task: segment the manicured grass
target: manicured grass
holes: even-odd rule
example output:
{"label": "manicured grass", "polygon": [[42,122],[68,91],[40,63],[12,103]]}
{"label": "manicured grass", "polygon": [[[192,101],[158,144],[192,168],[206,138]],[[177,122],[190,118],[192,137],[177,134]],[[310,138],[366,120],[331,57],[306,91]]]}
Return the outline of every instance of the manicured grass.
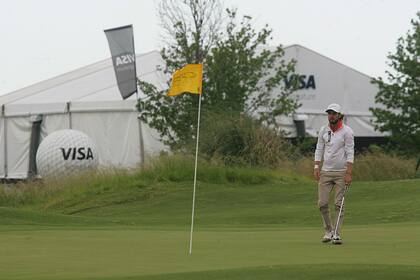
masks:
{"label": "manicured grass", "polygon": [[127,279],[336,279],[418,279],[420,270],[420,179],[379,182],[354,182],[346,197],[346,217],[343,231],[344,245],[321,244],[322,229],[321,219],[316,206],[317,187],[313,180],[275,171],[246,168],[222,168],[218,166],[208,166],[202,169],[197,190],[195,230],[192,256],[188,256],[188,248],[192,193],[191,166],[166,163],[141,173],[117,173],[113,175],[74,179],[61,182],[20,186],[0,192],[0,279],[104,279],[108,280]]}
{"label": "manicured grass", "polygon": [[[365,269],[371,272],[367,275],[380,274],[382,279],[395,279],[396,274],[401,279],[412,279],[420,270],[420,240],[420,224],[403,224],[395,224],[348,227],[344,235],[345,244],[339,246],[319,243],[320,233],[319,228],[295,228],[289,229],[261,228],[257,231],[228,229],[213,231],[196,231],[194,238],[193,254],[188,257],[188,231],[172,230],[157,231],[134,228],[68,229],[57,229],[9,230],[1,231],[0,246],[2,250],[0,271],[1,279],[138,279],[148,279],[151,274],[156,276],[150,279],[238,279],[279,279],[279,276],[308,279],[319,279],[323,277],[341,274],[339,279],[366,279]],[[403,238],[395,238],[403,233]]]}

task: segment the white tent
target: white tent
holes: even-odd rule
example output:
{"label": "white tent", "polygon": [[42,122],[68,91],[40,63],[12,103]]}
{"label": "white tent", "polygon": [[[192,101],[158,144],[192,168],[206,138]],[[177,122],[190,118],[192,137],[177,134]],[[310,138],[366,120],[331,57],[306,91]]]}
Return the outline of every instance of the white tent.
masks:
{"label": "white tent", "polygon": [[[0,97],[1,114],[0,119],[0,178],[7,179],[14,179],[27,178],[31,171],[31,163],[34,159],[34,151],[31,151],[31,141],[35,141],[33,131],[36,124],[40,125],[40,140],[52,132],[60,129],[71,128],[84,132],[93,139],[98,149],[100,164],[104,166],[123,167],[134,167],[139,163],[156,153],[165,149],[159,140],[158,133],[138,119],[138,113],[135,107],[136,101],[135,95],[123,101],[118,90],[111,59],[107,59],[11,93]],[[159,88],[164,87],[165,78],[157,69],[163,62],[158,51],[154,51],[149,53],[137,56],[137,73],[140,78],[154,84]]]}
{"label": "white tent", "polygon": [[371,83],[372,78],[360,72],[304,47],[299,45],[293,45],[285,48],[285,60],[294,59],[297,61],[295,72],[300,75],[300,89],[293,94],[297,96],[302,106],[298,109],[293,117],[287,117],[281,118],[280,122],[285,130],[289,131],[291,136],[296,136],[296,122],[300,120],[305,120],[306,133],[312,136],[316,137],[320,127],[327,123],[325,108],[331,103],[337,103],[341,105],[346,116],[345,121],[353,130],[356,137],[383,137],[384,135],[374,130],[374,127],[371,122],[373,116],[369,109],[371,107],[376,107],[374,98],[378,90],[377,86]]}
{"label": "white tent", "polygon": [[[95,141],[99,152],[101,166],[133,167],[146,158],[152,156],[165,148],[160,142],[156,131],[138,120],[138,114],[135,107],[135,95],[123,101],[118,90],[111,59],[107,59],[0,97],[1,112],[0,117],[0,178],[27,178],[33,171],[34,148],[37,140],[33,132],[37,124],[41,132],[40,139],[54,131],[66,128],[73,128],[86,133]],[[285,58],[297,60],[296,72],[300,75],[301,87],[296,93],[302,105],[292,117],[282,117],[279,121],[285,130],[289,131],[291,137],[296,136],[297,127],[302,127],[303,121],[308,135],[315,136],[322,125],[326,123],[325,108],[330,103],[339,103],[344,107],[347,123],[353,128],[356,137],[379,137],[384,136],[375,131],[371,123],[372,115],[368,108],[376,105],[373,100],[378,88],[370,82],[370,77],[322,55],[299,45],[293,45],[285,48]],[[141,79],[152,83],[160,89],[165,88],[167,78],[157,69],[162,69],[164,64],[158,51],[155,51],[137,56],[137,74]]]}

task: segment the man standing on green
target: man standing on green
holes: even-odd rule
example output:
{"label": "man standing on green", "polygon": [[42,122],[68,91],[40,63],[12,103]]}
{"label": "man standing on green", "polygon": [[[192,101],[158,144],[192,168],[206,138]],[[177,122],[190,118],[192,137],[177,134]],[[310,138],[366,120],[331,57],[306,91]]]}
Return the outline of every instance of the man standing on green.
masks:
{"label": "man standing on green", "polygon": [[[354,157],[354,138],[352,129],[343,123],[343,115],[340,104],[332,103],[327,108],[329,125],[323,126],[319,132],[315,155],[314,176],[318,183],[318,204],[324,224],[325,234],[322,239],[322,242],[329,242],[332,240],[334,244],[341,244],[342,242],[339,232],[343,220],[344,212],[344,204],[340,217],[338,225],[332,224],[328,204],[330,192],[335,188],[335,216],[334,223],[336,223],[337,217],[340,212],[340,208],[346,188],[351,184],[352,178],[352,168]],[[323,158],[323,164],[321,169],[320,164]]]}

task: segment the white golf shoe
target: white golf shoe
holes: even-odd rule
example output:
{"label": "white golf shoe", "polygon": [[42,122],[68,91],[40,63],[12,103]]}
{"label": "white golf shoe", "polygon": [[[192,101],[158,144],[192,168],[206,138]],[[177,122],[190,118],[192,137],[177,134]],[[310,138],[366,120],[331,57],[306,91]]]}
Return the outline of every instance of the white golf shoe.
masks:
{"label": "white golf shoe", "polygon": [[340,245],[342,244],[342,240],[340,236],[338,234],[332,237],[332,243],[336,245]]}
{"label": "white golf shoe", "polygon": [[321,241],[324,243],[330,242],[332,240],[333,236],[333,232],[326,232],[324,236],[323,236]]}

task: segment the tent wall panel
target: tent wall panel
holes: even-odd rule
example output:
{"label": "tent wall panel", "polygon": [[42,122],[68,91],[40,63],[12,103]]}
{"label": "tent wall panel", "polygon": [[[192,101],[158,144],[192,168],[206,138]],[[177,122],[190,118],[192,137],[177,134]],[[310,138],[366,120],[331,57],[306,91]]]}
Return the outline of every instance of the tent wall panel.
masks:
{"label": "tent wall panel", "polygon": [[50,115],[44,115],[43,117],[43,121],[41,127],[41,142],[48,135],[55,131],[65,129],[69,129],[69,115],[67,114],[54,114]]}
{"label": "tent wall panel", "polygon": [[154,129],[153,129],[148,125],[144,123],[142,123],[142,131],[144,147],[145,155],[146,162],[152,158],[158,155],[163,151],[169,151],[169,148],[163,144],[160,140],[160,137],[158,132]]}
{"label": "tent wall panel", "polygon": [[87,112],[85,113],[72,113],[73,123],[73,129],[79,130],[90,136],[95,143],[98,150],[100,165],[118,167],[135,167],[140,161],[140,146],[137,116],[136,112]]}
{"label": "tent wall panel", "polygon": [[6,165],[5,158],[5,151],[6,147],[4,146],[6,145],[5,140],[5,129],[4,131],[5,118],[0,117],[0,178],[5,178],[6,174],[5,169],[5,163]]}
{"label": "tent wall panel", "polygon": [[7,118],[7,150],[8,178],[26,178],[28,174],[29,160],[29,153],[31,134],[32,123],[29,117],[16,117],[14,118]]}

